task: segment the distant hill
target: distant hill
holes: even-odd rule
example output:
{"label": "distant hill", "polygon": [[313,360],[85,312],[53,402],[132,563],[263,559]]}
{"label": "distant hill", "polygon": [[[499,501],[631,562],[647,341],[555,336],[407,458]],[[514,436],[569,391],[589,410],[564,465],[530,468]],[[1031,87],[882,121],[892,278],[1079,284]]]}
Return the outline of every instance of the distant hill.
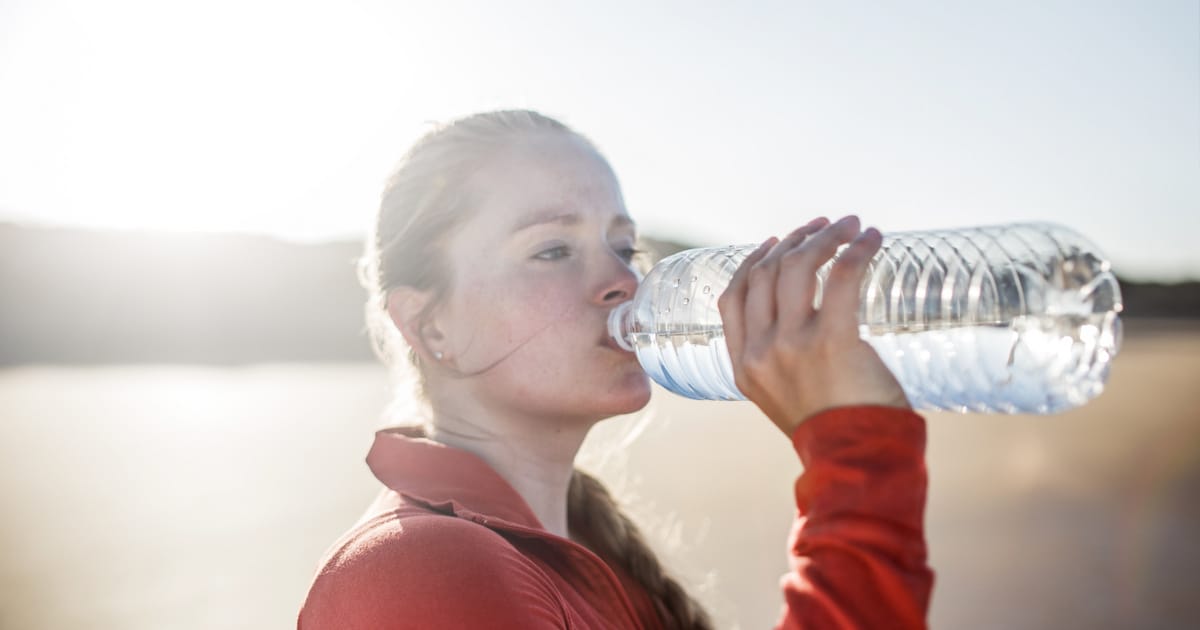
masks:
{"label": "distant hill", "polygon": [[[363,325],[362,306],[365,294],[356,281],[354,263],[361,250],[361,242],[348,241],[319,244],[296,244],[254,235],[111,232],[33,227],[0,223],[0,365],[37,363],[183,362],[190,363],[243,363],[272,361],[373,360]],[[1127,317],[1200,318],[1200,281],[1167,285],[1121,282]],[[641,246],[655,259],[683,248],[684,244],[647,238]]]}
{"label": "distant hill", "polygon": [[[194,363],[243,363],[269,361],[374,360],[363,323],[364,292],[357,283],[354,264],[363,247],[359,241],[296,244],[256,235],[113,232],[37,227],[0,223],[0,365],[27,363],[179,362]],[[659,256],[683,246],[649,238],[642,247]]]}
{"label": "distant hill", "polygon": [[359,248],[353,243],[296,245],[256,236],[118,232],[0,226],[0,363],[48,362],[93,363],[114,362],[200,362],[235,363],[265,360],[351,360],[371,357],[364,337],[360,337],[362,292],[356,288],[352,261]]}

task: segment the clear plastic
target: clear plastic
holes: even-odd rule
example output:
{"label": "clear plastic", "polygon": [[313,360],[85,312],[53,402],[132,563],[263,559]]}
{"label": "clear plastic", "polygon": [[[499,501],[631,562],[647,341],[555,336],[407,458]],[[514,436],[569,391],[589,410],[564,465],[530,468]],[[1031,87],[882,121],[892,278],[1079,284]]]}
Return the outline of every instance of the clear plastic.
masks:
{"label": "clear plastic", "polygon": [[[1108,262],[1092,243],[1074,231],[1058,225],[1037,223],[886,234],[861,287],[859,331],[897,378],[915,409],[969,412],[1054,413],[1081,405],[1101,393],[1121,340],[1121,292]],[[664,259],[650,270],[633,299],[610,313],[609,332],[622,347],[635,352],[646,373],[668,390],[695,399],[745,400],[735,384],[716,301],[740,263],[757,245],[689,249]],[[831,264],[832,260],[818,271],[817,306]]]}

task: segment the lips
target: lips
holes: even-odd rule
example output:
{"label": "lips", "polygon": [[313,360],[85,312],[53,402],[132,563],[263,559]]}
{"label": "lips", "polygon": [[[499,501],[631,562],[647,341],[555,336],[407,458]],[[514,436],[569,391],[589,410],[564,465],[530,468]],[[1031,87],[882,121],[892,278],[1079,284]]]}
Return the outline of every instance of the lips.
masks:
{"label": "lips", "polygon": [[602,337],[598,345],[604,346],[622,353],[630,353],[620,346],[610,335],[606,333]]}

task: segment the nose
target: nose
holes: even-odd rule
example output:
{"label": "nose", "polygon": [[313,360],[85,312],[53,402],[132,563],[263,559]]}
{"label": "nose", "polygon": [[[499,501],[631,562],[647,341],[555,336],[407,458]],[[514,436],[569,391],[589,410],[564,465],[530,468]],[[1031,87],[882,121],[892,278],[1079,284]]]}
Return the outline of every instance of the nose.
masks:
{"label": "nose", "polygon": [[633,269],[617,256],[609,256],[605,266],[605,270],[598,287],[594,292],[596,302],[607,307],[613,307],[620,303],[631,299],[636,291],[639,283],[639,277]]}

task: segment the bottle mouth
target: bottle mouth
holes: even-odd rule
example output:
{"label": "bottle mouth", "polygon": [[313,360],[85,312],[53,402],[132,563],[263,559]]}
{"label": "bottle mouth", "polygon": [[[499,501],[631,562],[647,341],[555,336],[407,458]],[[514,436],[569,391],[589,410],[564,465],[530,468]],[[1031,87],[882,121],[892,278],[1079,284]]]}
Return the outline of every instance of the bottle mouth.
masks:
{"label": "bottle mouth", "polygon": [[627,322],[632,313],[633,301],[628,301],[620,304],[611,311],[608,317],[608,333],[618,346],[627,351],[633,352],[634,348],[628,339],[628,332],[631,326]]}

